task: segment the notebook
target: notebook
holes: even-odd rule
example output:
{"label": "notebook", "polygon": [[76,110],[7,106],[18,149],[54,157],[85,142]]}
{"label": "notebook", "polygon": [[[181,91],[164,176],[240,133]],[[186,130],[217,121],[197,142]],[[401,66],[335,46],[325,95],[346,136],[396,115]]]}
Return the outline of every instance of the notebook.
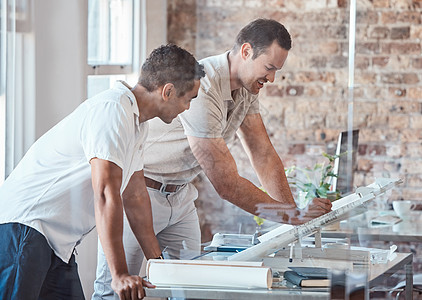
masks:
{"label": "notebook", "polygon": [[400,217],[392,215],[382,215],[384,216],[379,216],[371,220],[371,223],[374,225],[393,225],[402,221]]}
{"label": "notebook", "polygon": [[305,287],[330,287],[330,280],[328,277],[328,269],[324,268],[312,267],[288,267],[292,270],[284,271],[284,278],[291,283],[298,286]]}

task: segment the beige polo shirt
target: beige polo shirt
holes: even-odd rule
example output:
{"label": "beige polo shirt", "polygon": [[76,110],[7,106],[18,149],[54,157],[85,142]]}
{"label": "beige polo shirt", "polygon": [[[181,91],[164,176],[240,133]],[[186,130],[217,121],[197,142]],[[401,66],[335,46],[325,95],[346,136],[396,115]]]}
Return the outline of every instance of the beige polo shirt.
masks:
{"label": "beige polo shirt", "polygon": [[166,124],[156,117],[149,121],[149,133],[145,147],[144,168],[145,175],[151,178],[164,183],[181,184],[189,182],[199,174],[201,169],[190,148],[186,135],[204,138],[223,138],[228,145],[233,141],[235,135],[246,115],[259,113],[259,107],[258,96],[250,93],[243,88],[232,93],[230,87],[228,52],[223,54],[206,58],[199,62],[204,65],[206,76],[201,79],[201,84],[197,99],[192,100],[190,108],[173,120],[172,124]]}

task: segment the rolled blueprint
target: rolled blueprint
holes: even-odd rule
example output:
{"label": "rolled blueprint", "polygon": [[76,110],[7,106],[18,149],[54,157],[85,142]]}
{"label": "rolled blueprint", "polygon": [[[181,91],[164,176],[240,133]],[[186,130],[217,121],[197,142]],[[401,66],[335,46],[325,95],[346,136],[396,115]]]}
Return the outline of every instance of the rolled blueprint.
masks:
{"label": "rolled blueprint", "polygon": [[333,203],[332,211],[298,226],[285,225],[281,226],[268,234],[267,238],[262,239],[261,243],[228,257],[229,262],[238,261],[255,261],[260,260],[264,257],[278,251],[289,244],[316,232],[319,228],[364,212],[369,201],[373,200],[379,195],[399,184],[402,183],[402,179],[379,178],[373,183],[365,187],[358,188],[355,193],[338,200]]}
{"label": "rolled blueprint", "polygon": [[148,261],[146,270],[148,279],[152,284],[159,286],[187,286],[249,288],[270,288],[272,284],[272,273],[270,268],[264,267],[260,264],[247,262],[207,261],[173,260],[168,260],[152,259]]}

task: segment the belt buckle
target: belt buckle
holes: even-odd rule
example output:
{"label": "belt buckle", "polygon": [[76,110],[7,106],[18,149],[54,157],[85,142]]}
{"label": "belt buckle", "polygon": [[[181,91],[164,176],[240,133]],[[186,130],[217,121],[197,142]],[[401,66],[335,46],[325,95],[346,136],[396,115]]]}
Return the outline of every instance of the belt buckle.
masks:
{"label": "belt buckle", "polygon": [[161,188],[160,186],[159,192],[166,195],[170,195],[171,193],[172,192],[168,192],[166,191],[167,185],[168,184],[161,183]]}

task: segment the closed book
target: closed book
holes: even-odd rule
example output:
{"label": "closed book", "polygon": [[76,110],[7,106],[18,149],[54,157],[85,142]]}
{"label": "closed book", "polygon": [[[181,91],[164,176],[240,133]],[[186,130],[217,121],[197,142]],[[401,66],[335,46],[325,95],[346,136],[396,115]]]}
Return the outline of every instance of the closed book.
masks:
{"label": "closed book", "polygon": [[329,287],[330,285],[330,280],[327,278],[318,278],[300,275],[294,271],[290,270],[284,272],[284,278],[290,282],[298,286],[305,287]]}

